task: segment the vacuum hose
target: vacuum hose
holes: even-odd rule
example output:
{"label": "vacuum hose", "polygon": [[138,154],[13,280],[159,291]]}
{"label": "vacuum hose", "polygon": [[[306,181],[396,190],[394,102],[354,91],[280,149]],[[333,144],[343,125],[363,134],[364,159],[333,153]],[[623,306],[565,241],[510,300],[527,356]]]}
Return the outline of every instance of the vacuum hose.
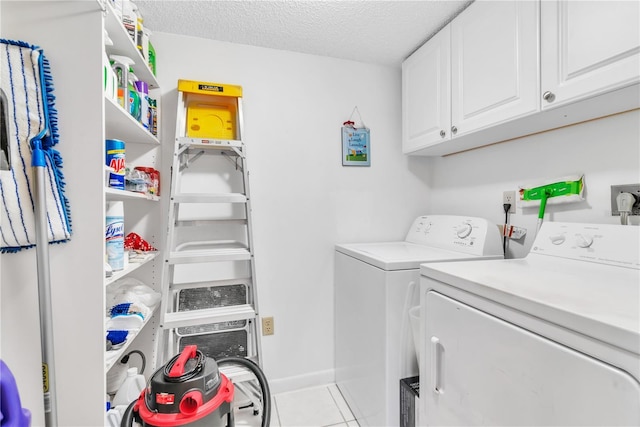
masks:
{"label": "vacuum hose", "polygon": [[[227,357],[216,361],[218,366],[235,364],[240,365],[250,370],[256,377],[260,386],[262,397],[263,409],[261,427],[270,427],[271,405],[271,400],[270,391],[266,377],[260,367],[254,362],[252,360],[240,357]],[[121,423],[121,427],[129,427],[133,425],[134,417],[135,415],[133,409],[134,406],[137,401],[133,401],[124,412]]]}
{"label": "vacuum hose", "polygon": [[254,362],[252,360],[240,357],[227,357],[216,361],[220,367],[225,364],[231,365],[236,364],[244,366],[253,372],[257,379],[261,389],[263,404],[263,409],[261,427],[269,427],[270,423],[271,405],[271,401],[270,392],[267,380],[263,372],[258,365]]}
{"label": "vacuum hose", "polygon": [[130,403],[123,414],[120,426],[123,427],[131,427],[133,424],[134,419],[133,408],[137,400],[134,400],[134,401]]}

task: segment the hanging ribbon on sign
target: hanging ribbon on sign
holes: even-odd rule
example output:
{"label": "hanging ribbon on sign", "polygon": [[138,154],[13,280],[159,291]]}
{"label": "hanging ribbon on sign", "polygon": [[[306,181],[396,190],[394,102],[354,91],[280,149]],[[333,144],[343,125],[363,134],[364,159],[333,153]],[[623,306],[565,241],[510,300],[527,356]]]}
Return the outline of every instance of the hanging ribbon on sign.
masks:
{"label": "hanging ribbon on sign", "polygon": [[[342,131],[342,166],[370,166],[370,131],[364,123],[364,122],[356,105],[348,120],[343,122]],[[352,119],[355,112],[357,112],[360,119],[361,127],[356,127],[355,123]]]}

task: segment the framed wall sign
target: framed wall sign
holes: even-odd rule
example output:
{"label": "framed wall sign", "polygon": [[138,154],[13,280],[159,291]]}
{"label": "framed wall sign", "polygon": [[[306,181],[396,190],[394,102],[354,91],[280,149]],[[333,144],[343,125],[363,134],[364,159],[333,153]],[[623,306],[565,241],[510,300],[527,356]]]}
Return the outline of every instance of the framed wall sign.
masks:
{"label": "framed wall sign", "polygon": [[353,122],[346,122],[342,128],[342,166],[370,166],[370,131],[367,127],[359,128],[353,127]]}

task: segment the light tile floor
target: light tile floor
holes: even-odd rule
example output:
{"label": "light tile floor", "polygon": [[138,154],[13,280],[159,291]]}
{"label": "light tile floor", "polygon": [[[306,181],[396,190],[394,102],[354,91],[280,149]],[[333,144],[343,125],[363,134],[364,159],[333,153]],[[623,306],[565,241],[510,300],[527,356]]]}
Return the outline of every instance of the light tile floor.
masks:
{"label": "light tile floor", "polygon": [[[330,385],[303,389],[291,392],[277,394],[272,396],[271,413],[271,427],[355,427],[359,426],[335,383]],[[235,412],[235,425],[240,426],[260,426],[261,418],[252,416],[252,409],[243,409]]]}

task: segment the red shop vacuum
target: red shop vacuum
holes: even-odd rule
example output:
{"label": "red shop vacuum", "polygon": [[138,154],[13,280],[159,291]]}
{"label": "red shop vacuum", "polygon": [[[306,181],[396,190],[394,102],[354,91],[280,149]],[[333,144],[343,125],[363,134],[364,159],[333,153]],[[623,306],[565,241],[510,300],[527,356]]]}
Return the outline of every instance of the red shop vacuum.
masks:
{"label": "red shop vacuum", "polygon": [[270,418],[270,394],[266,379],[259,366],[249,359],[234,357],[221,359],[217,362],[212,358],[206,356],[194,345],[184,347],[182,352],[174,357],[152,375],[138,399],[130,404],[123,416],[121,427],[131,427],[134,420],[144,427],[170,427],[177,426],[200,427],[234,427],[233,401],[234,397],[234,384],[218,370],[218,365],[231,364],[241,365],[252,371],[258,381],[262,395],[263,409],[261,426],[269,426]]}

